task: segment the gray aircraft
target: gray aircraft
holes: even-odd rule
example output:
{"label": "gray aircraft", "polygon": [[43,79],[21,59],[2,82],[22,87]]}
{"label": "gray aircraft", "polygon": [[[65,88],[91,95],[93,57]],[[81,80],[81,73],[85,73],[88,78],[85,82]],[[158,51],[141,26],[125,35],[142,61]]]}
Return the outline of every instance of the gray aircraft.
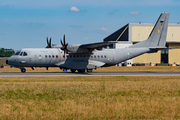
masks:
{"label": "gray aircraft", "polygon": [[165,46],[166,44],[167,29],[168,27],[169,13],[161,13],[161,14],[150,34],[148,38],[148,39],[138,43],[125,48],[117,49],[105,49],[108,45],[116,43],[116,41],[108,42],[104,42],[88,44],[73,45],[69,45],[65,41],[65,35],[63,38],[63,42],[61,39],[61,45],[51,45],[51,38],[50,38],[49,42],[47,37],[47,42],[48,46],[45,48],[28,48],[22,49],[16,52],[14,55],[7,59],[6,63],[14,67],[19,68],[20,68],[23,73],[27,70],[23,67],[30,67],[34,70],[34,67],[46,67],[48,71],[48,67],[58,67],[62,69],[70,69],[72,73],[73,72],[77,71],[81,73],[85,72],[87,69],[87,72],[92,72],[92,70],[101,67],[105,67],[112,66],[145,53],[151,53],[159,51],[157,50],[169,49]]}

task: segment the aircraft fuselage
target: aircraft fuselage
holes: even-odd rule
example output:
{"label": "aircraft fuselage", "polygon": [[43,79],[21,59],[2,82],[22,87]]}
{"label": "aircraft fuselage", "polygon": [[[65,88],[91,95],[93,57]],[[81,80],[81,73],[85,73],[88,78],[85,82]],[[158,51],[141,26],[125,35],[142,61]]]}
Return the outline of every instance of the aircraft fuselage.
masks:
{"label": "aircraft fuselage", "polygon": [[[58,67],[62,68],[78,70],[79,69],[95,69],[99,67],[102,67],[111,66],[129,59],[149,51],[149,49],[147,48],[133,48],[113,49],[105,49],[100,51],[96,50],[90,53],[82,54],[78,54],[74,53],[70,54],[65,54],[64,56],[64,51],[58,48],[30,48],[28,49],[22,49],[8,59],[7,63],[15,67]],[[66,64],[66,66],[65,67],[62,65]]]}

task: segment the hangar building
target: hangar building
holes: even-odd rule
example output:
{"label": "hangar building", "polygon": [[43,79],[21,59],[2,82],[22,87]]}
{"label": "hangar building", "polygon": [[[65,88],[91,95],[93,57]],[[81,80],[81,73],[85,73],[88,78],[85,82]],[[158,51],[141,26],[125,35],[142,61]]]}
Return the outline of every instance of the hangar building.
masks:
{"label": "hangar building", "polygon": [[[127,64],[140,63],[154,63],[152,64],[161,63],[167,63],[172,64],[177,63],[175,64],[180,64],[180,24],[178,23],[176,24],[169,24],[168,27],[167,38],[166,42],[166,46],[170,48],[174,48],[176,49],[163,50],[159,51],[156,53],[147,53],[140,56],[136,57],[129,61],[130,63]],[[117,41],[119,42],[111,46],[109,47],[111,48],[119,48],[126,47],[129,45],[131,45],[147,39],[154,26],[154,24],[150,23],[129,23],[110,35],[103,40],[106,41]]]}

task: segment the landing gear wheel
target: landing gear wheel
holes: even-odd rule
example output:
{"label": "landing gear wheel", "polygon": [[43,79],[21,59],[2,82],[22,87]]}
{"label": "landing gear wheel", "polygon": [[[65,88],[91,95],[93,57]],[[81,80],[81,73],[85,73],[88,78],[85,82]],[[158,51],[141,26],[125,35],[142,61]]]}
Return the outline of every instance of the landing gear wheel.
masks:
{"label": "landing gear wheel", "polygon": [[71,69],[71,72],[74,73],[75,73],[76,70],[75,69]]}
{"label": "landing gear wheel", "polygon": [[24,68],[20,70],[22,71],[20,72],[25,73],[26,71],[26,69]]}
{"label": "landing gear wheel", "polygon": [[85,71],[85,69],[81,69],[77,71],[80,73],[84,73]]}
{"label": "landing gear wheel", "polygon": [[87,72],[92,72],[92,69],[87,69]]}

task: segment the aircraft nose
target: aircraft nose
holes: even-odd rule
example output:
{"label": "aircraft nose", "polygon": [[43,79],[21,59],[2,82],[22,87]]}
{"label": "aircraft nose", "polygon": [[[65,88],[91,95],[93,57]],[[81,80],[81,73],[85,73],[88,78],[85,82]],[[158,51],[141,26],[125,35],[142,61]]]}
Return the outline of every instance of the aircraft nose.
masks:
{"label": "aircraft nose", "polygon": [[6,60],[6,64],[8,64],[8,60]]}

